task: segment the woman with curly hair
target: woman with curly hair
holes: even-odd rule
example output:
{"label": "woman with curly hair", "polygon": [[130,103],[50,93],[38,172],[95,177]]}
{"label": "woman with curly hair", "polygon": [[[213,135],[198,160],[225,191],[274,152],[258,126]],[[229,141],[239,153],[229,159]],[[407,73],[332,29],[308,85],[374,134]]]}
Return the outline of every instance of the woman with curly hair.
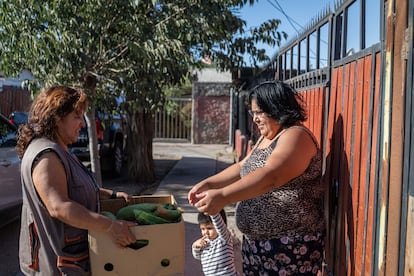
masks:
{"label": "woman with curly hair", "polygon": [[20,264],[21,271],[26,275],[90,275],[90,268],[88,250],[88,230],[105,233],[120,247],[124,247],[135,241],[135,237],[128,229],[136,223],[123,221],[114,221],[100,214],[99,200],[119,197],[129,201],[129,195],[123,192],[116,192],[98,187],[94,177],[89,171],[77,158],[68,151],[68,145],[76,142],[81,128],[85,127],[84,113],[88,105],[87,96],[82,90],[64,86],[54,86],[42,90],[31,106],[28,123],[20,127],[17,148],[18,156],[22,158],[21,173],[23,196],[19,252]]}

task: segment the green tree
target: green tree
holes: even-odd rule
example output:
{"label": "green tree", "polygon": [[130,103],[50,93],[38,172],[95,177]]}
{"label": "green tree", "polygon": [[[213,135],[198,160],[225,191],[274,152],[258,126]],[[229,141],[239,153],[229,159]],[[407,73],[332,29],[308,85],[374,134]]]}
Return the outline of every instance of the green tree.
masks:
{"label": "green tree", "polygon": [[[154,110],[165,101],[164,88],[181,84],[189,75],[190,69],[203,67],[202,58],[208,56],[219,70],[235,70],[245,65],[244,55],[249,54],[254,66],[261,62],[270,60],[265,51],[255,46],[260,42],[270,45],[277,45],[286,34],[277,31],[279,20],[270,20],[251,30],[246,30],[245,22],[238,17],[238,9],[245,5],[254,4],[255,0],[184,0],[170,1],[106,0],[61,1],[18,0],[14,1],[0,1],[2,13],[0,17],[0,70],[7,76],[15,76],[23,69],[30,70],[38,82],[43,84],[60,83],[80,86],[87,91],[92,103],[88,118],[92,121],[97,98],[111,98],[123,92],[126,99],[122,106],[126,115],[128,130],[128,167],[129,177],[137,182],[152,182],[154,178],[154,167],[152,157],[153,120]],[[89,124],[91,133],[96,140],[96,131],[93,124]]]}
{"label": "green tree", "polygon": [[87,116],[90,140],[92,168],[101,183],[101,181],[96,142],[96,130],[94,122],[94,103],[98,97],[105,97],[110,94],[98,89],[105,87],[105,83],[111,81],[107,78],[113,70],[119,70],[116,63],[126,50],[127,39],[122,40],[117,35],[117,29],[121,29],[124,22],[122,15],[125,9],[129,8],[130,4],[126,1],[32,1],[1,1],[0,30],[0,70],[7,76],[15,76],[23,69],[29,69],[35,78],[35,82],[30,84],[30,88],[35,91],[40,85],[64,84],[82,87],[88,94],[92,104]]}

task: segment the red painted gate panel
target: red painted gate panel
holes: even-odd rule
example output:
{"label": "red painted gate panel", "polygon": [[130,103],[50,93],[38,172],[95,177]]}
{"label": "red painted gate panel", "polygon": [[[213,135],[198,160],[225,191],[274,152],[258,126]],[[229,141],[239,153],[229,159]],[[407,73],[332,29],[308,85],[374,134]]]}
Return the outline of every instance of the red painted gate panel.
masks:
{"label": "red painted gate panel", "polygon": [[[375,211],[373,207],[374,201],[374,182],[377,150],[379,86],[380,75],[380,53],[375,56],[369,55],[332,69],[331,84],[329,88],[319,87],[302,91],[303,98],[306,104],[308,113],[308,121],[304,124],[311,129],[321,146],[325,148],[323,181],[329,189],[325,199],[325,206],[328,228],[326,250],[327,270],[331,271],[336,275],[352,275],[371,274],[372,256],[373,251]],[[324,111],[325,101],[328,109]],[[324,120],[326,120],[326,129],[324,129]]]}

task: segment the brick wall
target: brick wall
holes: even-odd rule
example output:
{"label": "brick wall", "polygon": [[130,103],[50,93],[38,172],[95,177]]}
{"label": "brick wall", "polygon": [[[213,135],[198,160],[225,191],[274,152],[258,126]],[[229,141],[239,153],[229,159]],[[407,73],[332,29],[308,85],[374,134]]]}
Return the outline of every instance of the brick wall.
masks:
{"label": "brick wall", "polygon": [[231,82],[194,82],[192,90],[193,97],[192,136],[192,143],[197,144],[229,144],[230,118],[231,114],[230,105],[230,93],[232,85]]}

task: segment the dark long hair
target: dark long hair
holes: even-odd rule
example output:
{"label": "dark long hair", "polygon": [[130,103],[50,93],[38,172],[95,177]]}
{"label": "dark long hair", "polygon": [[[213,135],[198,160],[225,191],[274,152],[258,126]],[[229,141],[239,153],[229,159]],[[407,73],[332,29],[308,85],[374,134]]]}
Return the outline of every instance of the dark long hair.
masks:
{"label": "dark long hair", "polygon": [[303,100],[300,94],[287,84],[281,81],[266,81],[252,88],[249,94],[249,100],[250,104],[253,99],[255,100],[258,106],[263,111],[269,116],[276,120],[284,129],[306,120],[306,113],[303,106],[304,104]]}
{"label": "dark long hair", "polygon": [[82,90],[65,86],[52,86],[54,87],[43,88],[32,104],[29,113],[28,123],[20,127],[18,131],[18,139],[16,148],[19,158],[22,158],[25,151],[32,140],[41,137],[45,137],[56,142],[57,128],[56,126],[57,120],[63,118],[73,111],[85,111],[88,105],[87,95]]}

